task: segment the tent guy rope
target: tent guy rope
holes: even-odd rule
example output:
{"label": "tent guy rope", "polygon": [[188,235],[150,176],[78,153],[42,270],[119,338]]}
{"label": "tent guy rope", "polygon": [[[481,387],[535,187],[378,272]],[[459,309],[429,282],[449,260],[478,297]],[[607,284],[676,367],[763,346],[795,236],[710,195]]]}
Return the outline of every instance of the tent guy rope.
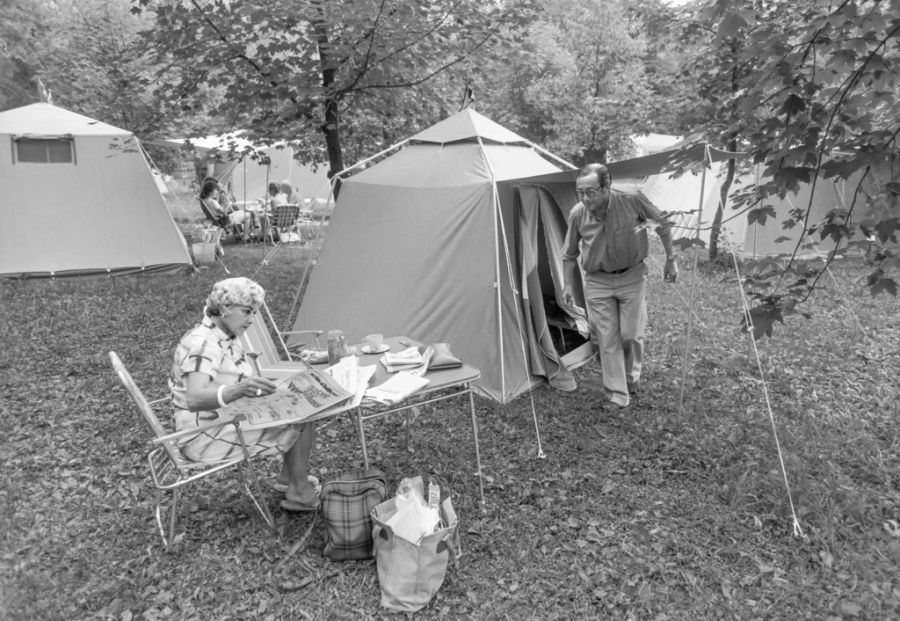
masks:
{"label": "tent guy rope", "polygon": [[793,536],[798,537],[806,537],[796,513],[781,446],[764,374],[757,344],[753,332],[753,325],[749,306],[743,286],[743,281],[736,256],[732,253],[733,263],[737,277],[739,290],[747,325],[747,331],[753,348],[761,383],[763,393],[777,451],[780,467],[790,507],[792,518]]}

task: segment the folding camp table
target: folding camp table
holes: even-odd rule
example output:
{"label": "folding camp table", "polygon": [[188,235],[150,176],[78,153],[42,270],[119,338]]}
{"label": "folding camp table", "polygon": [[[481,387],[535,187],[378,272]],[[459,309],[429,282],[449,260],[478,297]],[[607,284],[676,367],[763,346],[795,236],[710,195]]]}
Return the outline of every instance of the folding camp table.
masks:
{"label": "folding camp table", "polygon": [[[387,406],[364,401],[356,410],[358,428],[365,468],[369,466],[364,425],[365,421],[401,412],[407,412],[414,407],[459,397],[468,396],[474,440],[475,453],[481,503],[485,503],[477,420],[475,410],[472,384],[481,377],[480,369],[464,364],[458,368],[428,371],[424,377],[430,381],[426,386],[398,404]],[[406,337],[388,337],[384,342],[395,352],[421,344]],[[389,379],[390,375],[382,364],[377,364],[375,373],[369,386],[377,386]],[[360,366],[375,365],[384,353],[374,354],[367,354],[359,352]]]}

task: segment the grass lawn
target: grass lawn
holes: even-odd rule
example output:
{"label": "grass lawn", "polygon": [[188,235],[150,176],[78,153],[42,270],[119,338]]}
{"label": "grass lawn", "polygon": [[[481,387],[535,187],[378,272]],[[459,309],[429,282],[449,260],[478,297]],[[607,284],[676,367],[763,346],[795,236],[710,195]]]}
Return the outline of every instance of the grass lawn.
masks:
{"label": "grass lawn", "polygon": [[[650,317],[643,395],[625,412],[602,407],[598,367],[594,362],[576,371],[579,389],[567,394],[540,386],[532,396],[545,459],[538,459],[532,400],[526,395],[503,407],[477,399],[488,504],[480,511],[469,420],[464,403],[427,407],[405,427],[402,416],[370,423],[371,456],[393,484],[416,473],[440,482],[460,515],[463,557],[421,617],[523,619],[883,619],[900,617],[900,434],[897,427],[900,380],[900,304],[894,297],[870,297],[858,280],[862,266],[841,261],[806,308],[813,317],[791,316],[760,347],[765,383],[802,537],[792,535],[792,515],[761,381],[739,322],[740,298],[731,271],[702,262],[696,277],[687,258],[677,285],[664,285],[658,258],[651,268]],[[164,395],[173,346],[200,317],[204,297],[223,273],[219,265],[196,273],[108,279],[0,281],[0,412],[3,479],[0,491],[0,619],[384,619],[374,562],[334,563],[321,557],[323,528],[314,526],[308,547],[278,566],[315,517],[280,512],[274,491],[269,499],[278,524],[278,536],[266,530],[232,476],[215,478],[188,495],[181,523],[186,537],[172,554],[163,551],[152,516],[153,495],[145,460],[149,435],[110,368],[106,352],[116,350],[150,398]],[[303,249],[283,249],[265,266],[262,247],[229,247],[226,260],[233,274],[253,276],[266,288],[277,319],[286,321],[306,257]],[[319,429],[313,468],[322,475],[362,464],[355,427],[343,416]],[[684,359],[688,365],[681,413],[679,399]],[[693,313],[693,325],[685,358],[686,324]]]}

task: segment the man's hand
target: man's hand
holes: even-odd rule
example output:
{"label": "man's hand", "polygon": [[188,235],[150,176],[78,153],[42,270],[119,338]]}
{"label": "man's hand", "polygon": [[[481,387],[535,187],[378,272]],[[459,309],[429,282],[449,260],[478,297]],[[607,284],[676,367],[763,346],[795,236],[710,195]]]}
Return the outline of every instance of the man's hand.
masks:
{"label": "man's hand", "polygon": [[664,268],[664,280],[667,282],[675,282],[677,278],[678,270],[674,256],[667,258]]}
{"label": "man's hand", "polygon": [[565,286],[563,294],[563,300],[566,305],[570,306],[574,306],[574,299],[572,290],[571,286]]}

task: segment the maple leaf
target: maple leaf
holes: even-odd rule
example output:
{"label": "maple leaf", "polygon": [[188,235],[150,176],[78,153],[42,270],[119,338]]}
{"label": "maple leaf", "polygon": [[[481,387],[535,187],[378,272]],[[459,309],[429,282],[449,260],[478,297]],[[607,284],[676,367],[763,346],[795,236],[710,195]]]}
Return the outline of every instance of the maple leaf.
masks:
{"label": "maple leaf", "polygon": [[897,293],[897,282],[893,279],[888,277],[884,277],[879,279],[870,285],[870,292],[873,297],[882,291],[896,297]]}
{"label": "maple leaf", "polygon": [[747,215],[748,220],[748,224],[752,225],[752,224],[757,223],[761,225],[765,225],[766,220],[769,216],[775,218],[776,214],[775,208],[771,205],[764,205],[764,206],[750,210]]}

